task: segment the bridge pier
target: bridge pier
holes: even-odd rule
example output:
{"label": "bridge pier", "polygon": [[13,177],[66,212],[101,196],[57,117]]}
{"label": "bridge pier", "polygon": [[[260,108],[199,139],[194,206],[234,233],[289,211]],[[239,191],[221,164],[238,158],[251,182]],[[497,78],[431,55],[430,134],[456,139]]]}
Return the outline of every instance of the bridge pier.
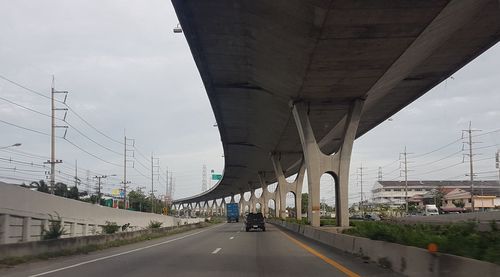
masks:
{"label": "bridge pier", "polygon": [[301,143],[308,176],[308,189],[309,193],[308,210],[309,220],[312,226],[320,226],[320,179],[322,174],[326,173],[332,175],[335,180],[336,212],[337,226],[349,226],[348,199],[348,191],[349,169],[353,143],[355,138],[364,102],[364,100],[356,99],[352,103],[346,116],[338,123],[343,125],[343,133],[341,136],[341,144],[339,150],[332,156],[326,155],[322,152],[315,137],[309,118],[306,103],[303,102],[291,103],[293,114],[297,127]]}
{"label": "bridge pier", "polygon": [[286,217],[286,196],[289,191],[295,194],[296,219],[301,220],[301,195],[306,166],[303,158],[296,177],[294,181],[290,183],[286,179],[280,162],[277,154],[272,154],[271,157],[272,162],[278,183],[277,192],[277,199],[279,199],[279,208],[277,205],[276,209],[279,210],[279,217],[285,219]]}
{"label": "bridge pier", "polygon": [[269,191],[267,190],[267,186],[268,186],[265,182],[263,177],[261,173],[259,173],[258,176],[262,191],[262,193],[259,199],[260,201],[261,199],[261,212],[263,213],[264,217],[267,217],[268,215],[268,203],[269,199],[268,197]]}

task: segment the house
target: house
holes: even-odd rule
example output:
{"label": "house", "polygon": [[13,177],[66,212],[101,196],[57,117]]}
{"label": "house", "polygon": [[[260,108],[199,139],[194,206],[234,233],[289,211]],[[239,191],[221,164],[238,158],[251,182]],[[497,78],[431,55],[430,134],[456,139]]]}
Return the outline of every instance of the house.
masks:
{"label": "house", "polygon": [[[446,195],[454,191],[450,196],[451,197],[462,197],[461,192],[454,190],[459,189],[468,193],[470,199],[471,184],[470,181],[441,181],[432,180],[428,181],[407,181],[407,187],[404,181],[377,181],[374,185],[372,190],[373,204],[387,204],[394,208],[398,207],[405,203],[406,197],[410,203],[414,203],[420,206],[427,204],[433,204],[439,198],[438,195]],[[475,209],[484,208],[491,206],[495,207],[500,207],[500,182],[496,181],[473,181],[474,195],[474,203]],[[451,202],[455,199],[457,204],[458,198],[450,199],[449,204],[454,206]],[[466,203],[465,208],[472,206]]]}

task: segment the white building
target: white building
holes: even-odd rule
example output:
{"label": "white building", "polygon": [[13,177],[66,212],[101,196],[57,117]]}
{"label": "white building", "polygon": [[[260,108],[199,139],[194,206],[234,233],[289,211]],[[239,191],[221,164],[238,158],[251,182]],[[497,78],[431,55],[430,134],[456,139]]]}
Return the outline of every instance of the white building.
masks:
{"label": "white building", "polygon": [[[388,204],[394,207],[399,206],[405,203],[405,197],[406,193],[404,181],[377,181],[374,185],[372,191],[373,204]],[[471,188],[470,181],[408,181],[407,194],[408,199],[421,196],[433,190],[438,190],[461,189],[470,192]],[[481,192],[495,195],[497,199],[496,201],[500,200],[500,186],[499,182],[495,180],[496,181],[474,181],[473,185],[474,189],[474,195],[481,195]]]}

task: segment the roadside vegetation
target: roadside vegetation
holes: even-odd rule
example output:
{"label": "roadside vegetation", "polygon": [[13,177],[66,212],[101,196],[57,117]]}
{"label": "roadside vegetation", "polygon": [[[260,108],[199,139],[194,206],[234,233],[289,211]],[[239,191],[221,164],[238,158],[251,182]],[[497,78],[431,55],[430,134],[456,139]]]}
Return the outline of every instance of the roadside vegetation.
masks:
{"label": "roadside vegetation", "polygon": [[[110,241],[103,244],[91,244],[81,247],[69,250],[63,250],[55,252],[45,253],[37,255],[17,257],[11,257],[0,260],[0,268],[9,267],[28,262],[40,260],[45,260],[58,257],[80,254],[88,254],[88,253],[113,247],[117,247],[135,243],[169,236],[189,231],[194,229],[190,226],[184,226],[177,227],[164,231],[153,231],[152,233],[133,238]],[[196,228],[204,228],[212,225],[212,223],[203,222],[198,224]],[[113,225],[112,221],[109,225]],[[119,229],[121,227],[117,225]]]}
{"label": "roadside vegetation", "polygon": [[467,222],[443,225],[417,224],[412,225],[383,222],[356,221],[352,223],[353,228],[343,231],[346,234],[364,237],[375,240],[379,240],[423,248],[427,248],[430,243],[436,244],[438,248],[438,252],[452,254],[490,262],[500,264],[500,231],[493,222],[491,225],[491,231],[478,231],[475,222]]}
{"label": "roadside vegetation", "polygon": [[[304,225],[310,225],[306,218],[302,218],[301,220],[297,220],[296,218],[288,218],[284,219],[278,218],[272,218],[274,219],[288,222],[293,223]],[[321,218],[320,221],[320,226],[336,226],[336,219],[328,218]]]}
{"label": "roadside vegetation", "polygon": [[41,234],[42,240],[58,239],[66,233],[62,223],[62,220],[58,214],[57,215],[57,220],[55,220],[53,216],[49,214],[50,219],[48,229],[42,229],[42,233]]}
{"label": "roadside vegetation", "polygon": [[151,220],[148,226],[149,229],[157,229],[161,227],[163,223],[159,221],[153,220]]}
{"label": "roadside vegetation", "polygon": [[106,220],[105,225],[101,226],[103,234],[113,234],[117,232],[117,231],[122,227],[116,224],[118,223],[114,222],[107,221]]}

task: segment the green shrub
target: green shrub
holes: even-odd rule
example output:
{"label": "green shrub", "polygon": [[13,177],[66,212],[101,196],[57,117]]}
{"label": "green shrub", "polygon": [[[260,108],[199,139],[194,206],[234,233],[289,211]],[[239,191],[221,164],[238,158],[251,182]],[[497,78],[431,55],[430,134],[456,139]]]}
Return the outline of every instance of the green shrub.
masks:
{"label": "green shrub", "polygon": [[354,227],[343,232],[347,234],[365,237],[375,240],[381,240],[406,245],[424,248],[430,243],[434,243],[438,245],[439,252],[452,254],[500,264],[500,231],[493,229],[487,232],[481,232],[477,230],[475,222],[467,222],[443,225],[421,224],[403,224],[383,222],[374,222],[358,221],[352,223]]}
{"label": "green shrub", "polygon": [[113,234],[117,232],[121,227],[115,222],[106,221],[104,226],[101,226],[103,233],[108,234]]}
{"label": "green shrub", "polygon": [[148,228],[153,229],[157,229],[161,227],[163,223],[155,220],[151,220],[148,226]]}
{"label": "green shrub", "polygon": [[57,239],[59,238],[66,233],[64,227],[62,223],[62,220],[58,214],[56,212],[57,216],[57,220],[54,220],[53,216],[49,214],[50,219],[48,229],[43,228],[41,233],[42,239],[42,240]]}
{"label": "green shrub", "polygon": [[130,223],[128,223],[121,226],[122,231],[126,231],[126,229],[130,227]]}

